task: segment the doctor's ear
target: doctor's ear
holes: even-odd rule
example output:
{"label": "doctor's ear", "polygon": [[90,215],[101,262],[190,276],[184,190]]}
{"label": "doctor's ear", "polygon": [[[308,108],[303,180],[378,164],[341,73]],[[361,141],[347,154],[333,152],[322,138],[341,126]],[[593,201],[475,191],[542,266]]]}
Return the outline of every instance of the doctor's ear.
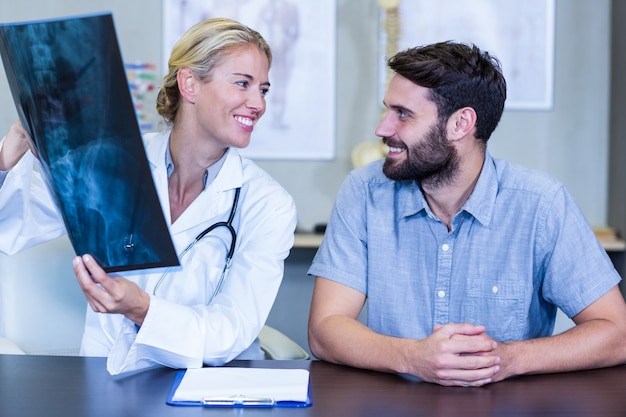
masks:
{"label": "doctor's ear", "polygon": [[195,101],[196,87],[196,79],[193,73],[190,69],[186,68],[181,68],[177,74],[177,81],[179,90],[182,97],[186,100],[192,103],[196,102]]}

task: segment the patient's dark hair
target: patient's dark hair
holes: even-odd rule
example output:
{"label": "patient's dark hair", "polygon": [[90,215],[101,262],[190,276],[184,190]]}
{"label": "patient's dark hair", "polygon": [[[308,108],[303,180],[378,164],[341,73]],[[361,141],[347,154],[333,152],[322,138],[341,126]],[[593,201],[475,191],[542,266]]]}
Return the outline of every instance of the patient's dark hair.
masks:
{"label": "patient's dark hair", "polygon": [[486,51],[481,51],[477,46],[448,41],[409,49],[399,52],[388,60],[389,67],[396,73],[418,85],[430,89],[430,98],[437,106],[440,120],[446,120],[456,111],[464,107],[472,107],[477,114],[476,131],[476,138],[486,143],[499,122],[502,115],[506,98],[506,82],[502,72],[500,62]]}

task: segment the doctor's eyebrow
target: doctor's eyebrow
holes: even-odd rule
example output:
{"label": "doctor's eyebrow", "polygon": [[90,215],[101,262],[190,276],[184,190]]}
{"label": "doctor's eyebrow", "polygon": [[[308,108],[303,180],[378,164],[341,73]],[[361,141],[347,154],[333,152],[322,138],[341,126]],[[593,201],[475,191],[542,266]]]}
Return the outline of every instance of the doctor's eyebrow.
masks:
{"label": "doctor's eyebrow", "polygon": [[[250,80],[250,81],[254,80],[254,77],[252,75],[244,73],[233,73],[233,75],[240,76],[241,76]],[[269,88],[271,85],[269,81],[268,81],[261,84],[262,86],[266,86]]]}

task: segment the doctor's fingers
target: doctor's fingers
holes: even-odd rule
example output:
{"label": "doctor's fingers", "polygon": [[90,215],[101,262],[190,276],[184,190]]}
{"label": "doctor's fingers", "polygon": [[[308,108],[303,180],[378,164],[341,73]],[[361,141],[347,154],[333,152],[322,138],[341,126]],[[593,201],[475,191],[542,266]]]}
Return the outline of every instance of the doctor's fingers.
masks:
{"label": "doctor's fingers", "polygon": [[27,132],[23,127],[19,121],[18,121],[11,125],[7,134],[6,140],[16,149],[21,149],[24,154],[28,148],[35,154],[36,154],[32,139]]}
{"label": "doctor's fingers", "polygon": [[[102,313],[119,313],[123,312],[123,308],[125,295],[124,289],[117,288],[112,292],[103,285],[92,280],[92,277],[86,272],[78,274],[81,288],[89,304],[94,311]],[[110,277],[109,281],[113,281]]]}
{"label": "doctor's fingers", "polygon": [[93,258],[88,255],[74,258],[73,263],[74,271],[81,289],[89,301],[96,302],[101,306],[95,311],[100,311],[106,305],[111,305],[111,297],[110,293],[111,289],[111,284],[114,280],[110,278],[103,269],[99,267]]}
{"label": "doctor's fingers", "polygon": [[100,298],[105,294],[99,294],[107,291],[91,279],[91,275],[86,268],[81,257],[75,257],[73,261],[73,268],[79,284],[90,307],[96,312],[104,312],[104,305],[100,302]]}
{"label": "doctor's fingers", "polygon": [[94,284],[92,280],[89,272],[86,268],[81,257],[77,256],[72,260],[73,268],[74,272],[81,288],[83,289],[88,286]]}
{"label": "doctor's fingers", "polygon": [[85,255],[82,257],[78,256],[73,259],[73,269],[82,289],[88,288],[101,283],[106,280],[107,276],[105,271],[100,268],[90,255]]}
{"label": "doctor's fingers", "polygon": [[85,291],[84,293],[87,301],[90,306],[94,312],[103,313],[109,312],[108,311],[104,305],[98,300],[87,293]]}

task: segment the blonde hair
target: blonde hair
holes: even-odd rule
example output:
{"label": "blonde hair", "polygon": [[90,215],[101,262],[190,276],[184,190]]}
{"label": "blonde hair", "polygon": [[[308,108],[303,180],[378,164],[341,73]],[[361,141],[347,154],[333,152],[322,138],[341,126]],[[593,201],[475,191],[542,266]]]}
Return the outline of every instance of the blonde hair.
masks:
{"label": "blonde hair", "polygon": [[177,73],[182,68],[189,68],[200,81],[208,81],[214,67],[220,63],[222,58],[230,52],[233,48],[248,45],[255,45],[266,55],[270,64],[272,60],[271,49],[263,37],[256,31],[236,21],[225,18],[214,18],[205,20],[196,24],[186,31],[178,42],[173,47],[168,63],[168,74],[163,78],[161,87],[156,100],[156,107],[158,112],[169,125],[173,124],[180,104],[180,94],[177,82]]}

